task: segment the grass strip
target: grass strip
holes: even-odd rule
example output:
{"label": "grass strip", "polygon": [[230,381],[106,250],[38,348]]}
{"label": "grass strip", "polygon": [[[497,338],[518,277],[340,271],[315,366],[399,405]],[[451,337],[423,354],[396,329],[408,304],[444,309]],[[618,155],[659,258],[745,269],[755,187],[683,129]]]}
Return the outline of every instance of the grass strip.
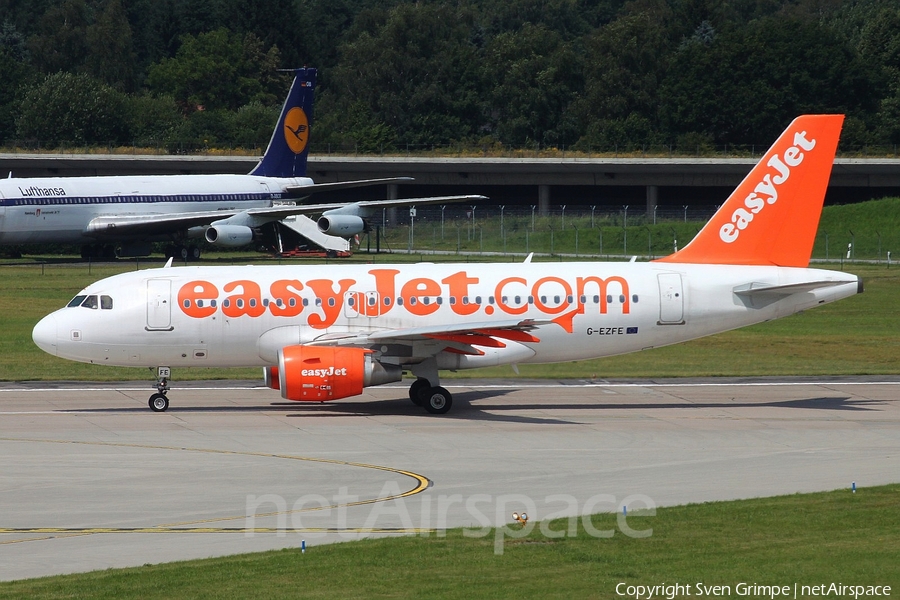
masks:
{"label": "grass strip", "polygon": [[738,592],[739,582],[767,585],[890,585],[895,598],[900,590],[900,484],[851,490],[659,508],[654,516],[629,517],[628,525],[637,530],[653,529],[650,537],[636,538],[624,535],[614,514],[589,516],[591,528],[615,532],[610,538],[588,535],[581,518],[576,519],[577,534],[550,538],[545,531],[567,533],[568,520],[553,521],[542,529],[537,523],[525,538],[504,540],[503,554],[495,554],[496,531],[479,538],[467,537],[462,529],[449,530],[445,537],[429,536],[377,539],[310,547],[304,555],[295,549],[1,583],[0,598],[56,599],[69,598],[318,598],[616,598],[616,585],[686,584],[693,596],[699,596],[696,584],[730,586],[731,592],[723,597],[761,597]]}

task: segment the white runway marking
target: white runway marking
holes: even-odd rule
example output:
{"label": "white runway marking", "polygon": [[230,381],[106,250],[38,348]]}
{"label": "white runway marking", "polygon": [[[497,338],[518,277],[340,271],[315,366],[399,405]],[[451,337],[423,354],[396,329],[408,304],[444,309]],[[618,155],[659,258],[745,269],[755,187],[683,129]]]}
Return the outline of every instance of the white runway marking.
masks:
{"label": "white runway marking", "polygon": [[[569,384],[553,383],[534,383],[530,382],[501,384],[462,383],[442,384],[447,389],[467,389],[471,388],[486,389],[545,389],[600,388],[705,388],[728,387],[766,387],[811,386],[825,385],[830,386],[900,386],[900,381],[798,381],[796,382],[738,382],[716,383],[712,382],[672,383],[573,383]],[[72,391],[87,392],[99,392],[118,391],[137,392],[152,391],[152,386],[132,387],[117,387],[65,388],[0,388],[0,394],[7,393],[37,392],[42,393],[68,393]],[[265,386],[217,386],[213,387],[176,387],[172,390],[214,391],[268,390]],[[408,389],[409,385],[381,385],[378,389]]]}

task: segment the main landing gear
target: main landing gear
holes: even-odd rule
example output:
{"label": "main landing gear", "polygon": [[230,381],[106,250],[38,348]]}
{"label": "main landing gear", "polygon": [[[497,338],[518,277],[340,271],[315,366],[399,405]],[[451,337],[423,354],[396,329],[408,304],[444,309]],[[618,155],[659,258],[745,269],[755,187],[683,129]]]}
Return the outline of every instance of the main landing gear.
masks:
{"label": "main landing gear", "polygon": [[167,397],[167,393],[170,389],[168,383],[169,379],[171,375],[171,371],[169,367],[158,367],[156,388],[157,392],[150,396],[149,403],[150,409],[155,412],[165,412],[169,406],[169,401]]}
{"label": "main landing gear", "polygon": [[201,252],[199,247],[191,245],[187,246],[180,244],[168,246],[165,249],[165,254],[166,258],[173,258],[188,261],[195,261],[200,259]]}
{"label": "main landing gear", "polygon": [[445,388],[438,386],[432,386],[429,379],[420,377],[409,387],[409,396],[413,404],[424,407],[426,411],[432,414],[444,414],[448,412],[452,406],[452,396]]}

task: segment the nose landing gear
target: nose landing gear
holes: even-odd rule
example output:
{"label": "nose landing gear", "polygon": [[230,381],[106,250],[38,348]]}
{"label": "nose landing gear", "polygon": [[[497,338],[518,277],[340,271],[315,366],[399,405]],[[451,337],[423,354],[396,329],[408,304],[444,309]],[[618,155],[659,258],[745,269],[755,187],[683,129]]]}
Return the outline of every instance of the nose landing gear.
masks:
{"label": "nose landing gear", "polygon": [[155,412],[163,412],[167,410],[169,406],[169,401],[167,397],[167,393],[170,389],[168,383],[172,370],[168,367],[158,367],[156,388],[158,392],[151,395],[148,403],[151,410]]}

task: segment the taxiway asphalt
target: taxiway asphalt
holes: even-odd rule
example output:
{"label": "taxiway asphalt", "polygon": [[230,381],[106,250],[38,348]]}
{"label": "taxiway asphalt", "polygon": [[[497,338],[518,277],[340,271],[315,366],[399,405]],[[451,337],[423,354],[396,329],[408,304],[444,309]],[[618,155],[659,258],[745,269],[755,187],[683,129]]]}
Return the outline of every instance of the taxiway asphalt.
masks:
{"label": "taxiway asphalt", "polygon": [[304,539],[310,552],[319,544],[376,535],[437,535],[440,528],[508,524],[512,511],[528,511],[531,519],[635,508],[848,488],[897,482],[900,471],[900,378],[861,378],[572,382],[446,380],[455,402],[450,415],[430,416],[407,399],[406,385],[370,388],[360,397],[323,404],[285,403],[277,392],[247,384],[176,384],[167,413],[152,413],[147,406],[150,386],[138,384],[0,384],[0,485],[3,499],[0,520],[0,579],[4,580],[299,546]]}

